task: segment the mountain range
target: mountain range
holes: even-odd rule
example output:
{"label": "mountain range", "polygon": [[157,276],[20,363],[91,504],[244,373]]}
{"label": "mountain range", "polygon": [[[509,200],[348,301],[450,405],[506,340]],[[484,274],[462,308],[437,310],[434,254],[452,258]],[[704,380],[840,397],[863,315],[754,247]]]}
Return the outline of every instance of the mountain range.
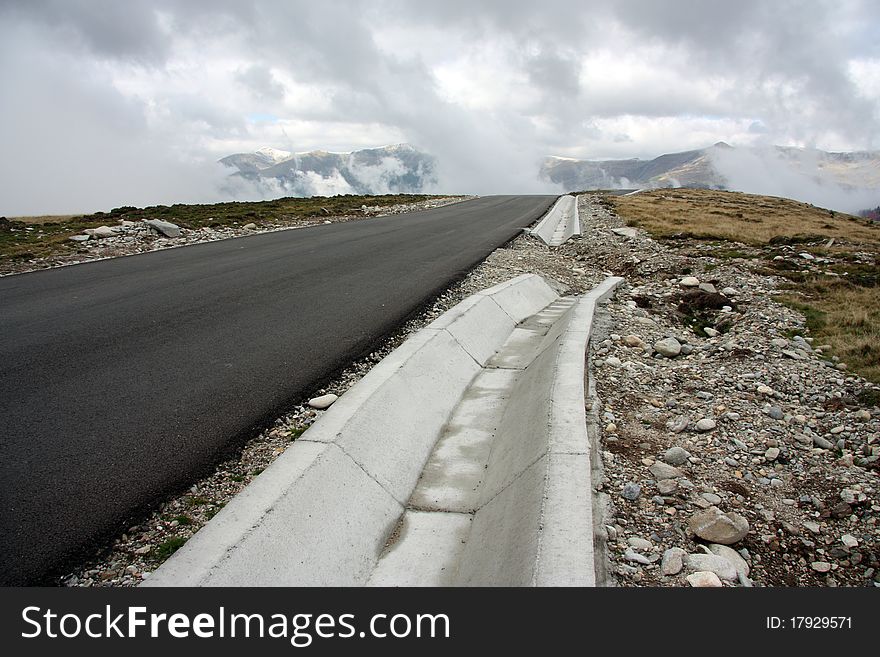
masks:
{"label": "mountain range", "polygon": [[[665,154],[653,159],[585,160],[550,156],[535,165],[535,177],[544,183],[546,193],[595,189],[685,187],[725,189],[787,197],[846,212],[853,212],[877,205],[880,200],[880,151],[830,152],[813,149],[772,146],[732,147],[721,141],[708,148]],[[224,191],[233,198],[275,198],[279,196],[329,196],[340,194],[426,193],[436,192],[459,193],[460,189],[445,189],[438,181],[438,162],[433,156],[406,143],[342,153],[322,151],[293,153],[272,148],[262,148],[252,153],[240,153],[224,157],[220,162],[234,171],[224,179]],[[499,160],[498,167],[507,165]]]}
{"label": "mountain range", "polygon": [[802,178],[819,185],[836,185],[846,190],[880,189],[880,151],[828,152],[819,150],[776,146],[735,148],[723,142],[718,142],[711,147],[662,155],[650,160],[633,159],[613,160],[582,160],[553,156],[545,159],[540,170],[540,177],[570,190],[614,188],[656,188],[680,186],[719,189],[742,187],[749,174],[760,175],[762,170],[772,177]]}
{"label": "mountain range", "polygon": [[398,144],[383,147],[347,152],[316,151],[293,153],[272,148],[262,148],[253,153],[234,154],[221,159],[219,163],[237,170],[227,179],[227,186],[231,191],[250,185],[266,192],[291,196],[303,196],[349,194],[420,193],[437,184],[435,158],[407,144]]}

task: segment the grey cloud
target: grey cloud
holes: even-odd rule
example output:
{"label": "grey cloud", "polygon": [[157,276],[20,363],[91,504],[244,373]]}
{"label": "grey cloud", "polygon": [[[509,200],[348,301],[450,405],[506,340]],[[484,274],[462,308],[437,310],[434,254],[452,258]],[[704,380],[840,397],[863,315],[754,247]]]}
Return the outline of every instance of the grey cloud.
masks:
{"label": "grey cloud", "polygon": [[274,77],[269,67],[259,64],[253,64],[236,72],[235,78],[246,87],[259,99],[265,99],[277,101],[283,99],[284,95],[284,87]]}
{"label": "grey cloud", "polygon": [[[113,149],[132,154],[146,142],[157,172],[164,152],[191,162],[223,154],[200,151],[207,142],[214,148],[255,139],[244,117],[249,112],[267,112],[292,121],[312,121],[324,127],[327,143],[336,143],[333,126],[380,126],[379,132],[399,134],[438,157],[446,191],[538,191],[535,162],[545,155],[586,144],[615,153],[644,154],[630,127],[601,127],[603,120],[620,118],[689,120],[704,117],[729,123],[766,126],[765,134],[751,133],[751,139],[817,142],[834,134],[864,149],[878,145],[878,99],[859,97],[847,69],[850,57],[878,56],[876,33],[864,25],[880,21],[879,3],[866,1],[801,3],[742,0],[736,3],[701,0],[622,0],[614,3],[561,0],[417,3],[400,0],[307,2],[303,1],[167,0],[146,1],[12,0],[0,6],[0,34],[23,47],[0,63],[0,81],[15,80],[23,98],[46,100],[55,69],[63,81],[49,106],[26,111],[21,104],[0,106],[0,136],[24,153],[23,134],[36,149],[52,148],[75,115],[90,137],[75,144],[98,167]],[[509,77],[523,81],[511,97],[495,96],[489,107],[473,109],[466,98],[448,98],[441,90],[435,67],[457,56],[452,44],[493,44]],[[227,79],[236,102],[217,102],[224,92],[199,79],[186,91],[161,81],[174,78],[181,45],[190,55],[211,48],[232,64]],[[601,51],[642,57],[645,65],[671,74],[615,80],[614,85],[585,85],[582,61]],[[132,67],[157,73],[153,85],[133,96],[121,93],[116,84],[131,74]],[[316,88],[322,103],[291,102],[282,81],[289,78]],[[431,50],[415,41],[377,40],[378,31],[386,28],[432,36]],[[157,194],[163,184],[158,173],[149,179]],[[660,135],[655,140],[673,151],[677,146]],[[21,52],[45,54],[33,64]],[[474,94],[504,93],[474,88]],[[146,120],[159,109],[162,120]],[[490,80],[497,71],[478,71]],[[731,138],[717,133],[709,142]]]}

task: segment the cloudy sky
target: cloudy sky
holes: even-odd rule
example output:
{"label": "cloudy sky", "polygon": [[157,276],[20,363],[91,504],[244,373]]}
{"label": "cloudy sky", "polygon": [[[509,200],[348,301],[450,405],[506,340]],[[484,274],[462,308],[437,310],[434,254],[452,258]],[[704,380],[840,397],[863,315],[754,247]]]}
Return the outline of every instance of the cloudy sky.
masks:
{"label": "cloudy sky", "polygon": [[880,149],[880,3],[875,0],[792,1],[780,0],[617,0],[610,2],[543,0],[408,2],[400,1],[68,0],[0,0],[0,215],[103,210],[117,205],[216,200],[220,157],[265,146],[297,151],[316,149],[343,151],[400,142],[411,143],[439,157],[443,192],[540,191],[535,162],[549,154],[582,158],[653,157],[665,152],[704,147],[722,139],[735,145],[776,144],[844,150]]}

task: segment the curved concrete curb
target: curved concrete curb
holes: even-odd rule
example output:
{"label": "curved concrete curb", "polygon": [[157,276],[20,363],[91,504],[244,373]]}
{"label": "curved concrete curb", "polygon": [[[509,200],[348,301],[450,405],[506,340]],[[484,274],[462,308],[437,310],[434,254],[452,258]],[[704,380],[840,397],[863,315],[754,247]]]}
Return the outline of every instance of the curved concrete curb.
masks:
{"label": "curved concrete curb", "polygon": [[560,197],[547,213],[529,233],[537,237],[550,246],[560,246],[574,235],[580,235],[581,231],[577,201],[578,197],[569,195]]}
{"label": "curved concrete curb", "polygon": [[[611,293],[621,279],[610,279],[579,301],[563,300],[537,275],[524,275],[469,297],[410,338],[347,392],[309,430],[146,581],[145,586],[279,586],[401,584],[554,585],[592,583],[592,527],[589,447],[584,418],[584,352],[595,302]],[[460,469],[431,468],[449,433],[473,437],[475,431],[489,445],[485,462],[466,463],[481,479],[475,490],[464,476],[470,498],[457,513],[442,513],[442,528],[434,522],[437,509],[412,507],[424,486],[462,482]],[[503,412],[497,435],[467,426],[455,427],[470,401],[475,409]],[[541,325],[530,342],[520,335],[541,312],[557,318]],[[474,385],[485,378],[504,383],[491,392]],[[455,566],[439,578],[433,556]],[[440,486],[454,497],[462,490]],[[503,356],[512,344],[514,355]]]}

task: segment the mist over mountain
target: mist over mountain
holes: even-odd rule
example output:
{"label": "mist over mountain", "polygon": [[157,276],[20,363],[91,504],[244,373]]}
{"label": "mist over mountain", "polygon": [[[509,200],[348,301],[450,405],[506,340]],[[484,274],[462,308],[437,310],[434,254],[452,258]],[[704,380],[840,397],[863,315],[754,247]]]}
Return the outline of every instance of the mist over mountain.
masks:
{"label": "mist over mountain", "polygon": [[280,195],[302,197],[319,195],[356,194],[419,193],[430,191],[437,183],[435,158],[406,143],[344,153],[317,151],[294,153],[271,148],[262,148],[255,152],[234,154],[221,159],[220,163],[235,170],[224,183],[224,191],[235,197],[260,196],[264,198],[276,197]]}
{"label": "mist over mountain", "polygon": [[880,151],[844,152],[829,152],[813,149],[770,146],[735,148],[723,142],[719,142],[708,148],[668,154],[649,160],[634,159],[618,160],[582,160],[549,156],[543,161],[540,171],[541,178],[559,185],[566,190],[632,188],[690,187],[733,190],[753,193],[787,197],[842,211],[853,212],[876,205],[880,198]]}
{"label": "mist over mountain", "polygon": [[[592,189],[685,187],[723,189],[791,198],[840,211],[855,213],[880,204],[880,151],[828,152],[819,150],[776,146],[733,147],[721,141],[707,148],[665,154],[653,159],[587,160],[548,156],[533,173],[535,182],[550,193]],[[441,164],[437,158],[408,144],[398,144],[349,152],[329,152],[321,150],[297,153],[266,147],[251,153],[239,153],[225,157],[219,162],[233,172],[223,180],[221,192],[227,198],[246,199],[345,194],[421,193],[461,193],[460,189],[441,184],[438,173]],[[516,183],[512,183],[509,194],[521,191]]]}

